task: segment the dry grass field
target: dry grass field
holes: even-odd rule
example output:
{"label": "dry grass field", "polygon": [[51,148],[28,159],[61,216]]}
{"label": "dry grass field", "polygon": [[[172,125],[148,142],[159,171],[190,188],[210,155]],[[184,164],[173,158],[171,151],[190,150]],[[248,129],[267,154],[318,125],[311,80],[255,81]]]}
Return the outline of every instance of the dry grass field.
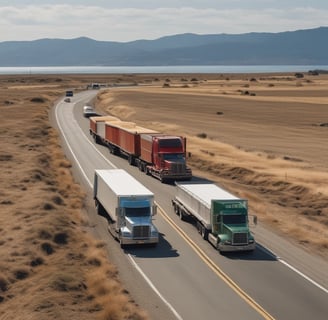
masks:
{"label": "dry grass field", "polygon": [[88,222],[84,213],[84,193],[73,180],[70,169],[71,165],[65,158],[61,149],[58,135],[50,125],[48,114],[55,100],[65,92],[65,88],[84,86],[79,80],[43,76],[9,77],[1,76],[0,81],[0,110],[1,118],[0,137],[1,141],[0,160],[1,179],[0,188],[0,319],[39,319],[147,319],[147,314],[135,304],[121,285],[116,268],[109,263],[104,248],[104,244],[92,238],[88,231]]}
{"label": "dry grass field", "polygon": [[327,136],[328,132],[328,77],[323,75],[298,79],[291,75],[130,75],[0,76],[1,147],[0,152],[0,256],[0,319],[148,319],[147,314],[137,306],[121,285],[116,268],[107,261],[103,243],[92,238],[88,231],[88,222],[84,213],[84,193],[71,177],[70,164],[63,155],[57,132],[50,126],[48,115],[54,102],[67,88],[84,89],[89,82],[105,83],[111,86],[110,90],[100,91],[96,106],[99,112],[111,114],[146,127],[169,133],[186,135],[188,139],[189,162],[195,175],[211,179],[233,192],[248,199],[252,213],[256,213],[262,223],[316,254],[328,258],[328,162]]}

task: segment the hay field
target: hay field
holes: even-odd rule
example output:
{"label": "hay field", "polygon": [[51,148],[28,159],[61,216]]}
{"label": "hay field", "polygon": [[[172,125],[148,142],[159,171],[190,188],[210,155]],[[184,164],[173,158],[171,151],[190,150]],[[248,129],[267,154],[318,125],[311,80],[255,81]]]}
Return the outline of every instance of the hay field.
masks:
{"label": "hay field", "polygon": [[66,88],[85,88],[84,83],[91,79],[50,76],[0,76],[0,110],[1,118],[0,137],[1,141],[0,158],[0,257],[0,319],[73,319],[148,319],[147,314],[137,306],[122,286],[115,266],[109,263],[103,243],[92,238],[89,231],[89,226],[84,213],[84,193],[73,180],[70,169],[71,165],[64,157],[56,131],[50,126],[48,114],[55,100],[64,93]]}
{"label": "hay field", "polygon": [[257,215],[260,221],[306,249],[328,258],[328,129],[328,75],[313,76],[307,75],[300,79],[291,74],[283,74],[251,75],[164,75],[158,79],[140,81],[138,87],[122,88],[112,88],[99,95],[97,105],[102,112],[116,116],[124,120],[137,122],[139,125],[167,133],[187,135],[187,148],[191,155],[188,161],[196,175],[208,178],[240,196],[248,199],[251,212]]}

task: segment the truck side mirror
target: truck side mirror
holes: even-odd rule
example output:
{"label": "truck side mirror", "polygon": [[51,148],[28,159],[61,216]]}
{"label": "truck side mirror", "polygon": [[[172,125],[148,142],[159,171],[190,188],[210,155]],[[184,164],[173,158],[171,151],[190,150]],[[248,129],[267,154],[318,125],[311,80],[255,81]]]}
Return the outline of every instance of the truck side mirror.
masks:
{"label": "truck side mirror", "polygon": [[253,217],[253,221],[254,225],[257,225],[258,220],[256,215],[254,216]]}
{"label": "truck side mirror", "polygon": [[153,216],[157,214],[157,207],[155,204],[153,207],[152,214]]}

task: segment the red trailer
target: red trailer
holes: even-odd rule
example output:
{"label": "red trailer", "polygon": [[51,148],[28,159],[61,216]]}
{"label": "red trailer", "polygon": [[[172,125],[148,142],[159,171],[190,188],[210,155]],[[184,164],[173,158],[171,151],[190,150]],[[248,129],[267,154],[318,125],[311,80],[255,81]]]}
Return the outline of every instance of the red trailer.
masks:
{"label": "red trailer", "polygon": [[96,117],[90,117],[89,120],[89,131],[90,133],[93,137],[96,143],[104,144],[105,142],[105,125],[106,121],[109,121],[116,122],[121,120],[113,116],[98,116]]}
{"label": "red trailer", "polygon": [[145,128],[137,126],[134,122],[126,122],[122,121],[118,122],[113,121],[105,123],[105,138],[106,142],[112,154],[119,154],[123,155],[127,157],[130,164],[132,165],[135,163],[135,159],[140,156],[140,133],[154,133],[156,131]]}

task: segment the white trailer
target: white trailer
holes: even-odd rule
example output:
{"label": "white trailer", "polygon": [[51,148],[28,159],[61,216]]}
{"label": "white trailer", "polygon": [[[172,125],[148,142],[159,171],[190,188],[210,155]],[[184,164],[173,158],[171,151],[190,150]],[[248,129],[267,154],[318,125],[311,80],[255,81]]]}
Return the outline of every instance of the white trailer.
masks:
{"label": "white trailer", "polygon": [[176,182],[176,189],[175,198],[171,201],[175,211],[183,221],[186,216],[190,216],[196,221],[197,229],[204,239],[209,241],[213,245],[220,251],[251,251],[255,249],[255,241],[249,229],[248,220],[248,203],[246,199],[241,199],[212,183]]}
{"label": "white trailer", "polygon": [[115,236],[119,241],[122,247],[128,244],[158,244],[158,232],[152,221],[152,216],[156,214],[156,206],[154,203],[154,194],[133,177],[125,171],[121,169],[110,169],[108,170],[95,170],[94,183],[94,197],[97,210],[100,215],[106,215],[108,219],[110,231],[114,232]]}

